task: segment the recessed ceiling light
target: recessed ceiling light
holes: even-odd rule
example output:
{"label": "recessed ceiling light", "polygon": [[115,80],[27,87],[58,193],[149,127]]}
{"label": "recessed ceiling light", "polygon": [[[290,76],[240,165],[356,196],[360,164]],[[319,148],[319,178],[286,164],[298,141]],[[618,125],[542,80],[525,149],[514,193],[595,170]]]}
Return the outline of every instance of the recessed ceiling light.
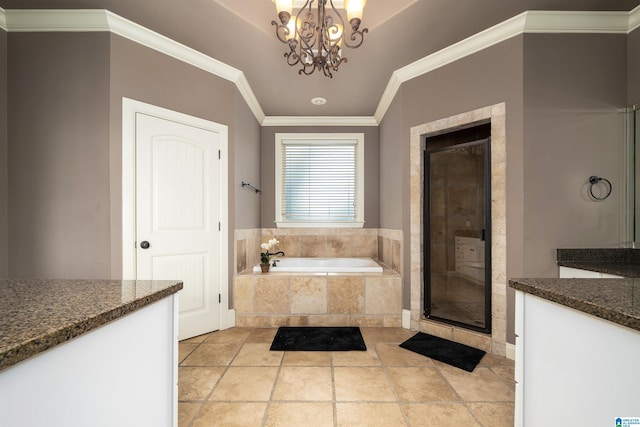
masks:
{"label": "recessed ceiling light", "polygon": [[315,105],[322,105],[326,104],[327,100],[324,98],[320,97],[316,97],[312,99],[311,98],[311,103]]}

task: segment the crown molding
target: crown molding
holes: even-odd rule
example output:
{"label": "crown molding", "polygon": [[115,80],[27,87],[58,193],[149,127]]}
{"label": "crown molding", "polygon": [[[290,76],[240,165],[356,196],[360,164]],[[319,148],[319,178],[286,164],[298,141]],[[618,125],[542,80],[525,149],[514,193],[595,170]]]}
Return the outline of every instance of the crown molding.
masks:
{"label": "crown molding", "polygon": [[6,10],[0,7],[0,29],[10,32],[110,32],[167,55],[234,83],[258,121],[262,126],[376,126],[381,122],[402,84],[407,81],[519,35],[529,33],[602,33],[627,34],[640,27],[640,5],[629,12],[527,11],[416,61],[393,72],[373,117],[308,116],[276,116],[266,117],[243,72],[216,59],[106,10],[100,9],[72,9],[64,10],[52,9]]}
{"label": "crown molding", "polygon": [[629,33],[629,24],[630,12],[612,12],[602,11],[598,12],[578,11],[527,11],[525,26],[523,30],[524,33],[592,33],[625,34]]}
{"label": "crown molding", "polygon": [[167,55],[234,83],[256,118],[260,122],[264,121],[265,115],[243,72],[205,54],[106,10],[101,9],[79,10],[10,10],[4,11],[3,15],[6,19],[8,31],[19,32],[109,32],[117,35]]}
{"label": "crown molding", "polygon": [[357,126],[361,127],[372,126],[378,126],[379,122],[374,117],[366,116],[267,116],[262,123],[262,126],[348,126]]}
{"label": "crown molding", "polygon": [[640,26],[640,6],[638,6],[632,10],[629,14],[629,18],[628,31],[630,33],[635,30]]}
{"label": "crown molding", "polygon": [[640,6],[629,12],[604,12],[530,11],[524,12],[414,62],[393,72],[374,115],[376,121],[381,122],[402,83],[415,78],[514,37],[527,33],[600,33],[627,34],[640,25]]}

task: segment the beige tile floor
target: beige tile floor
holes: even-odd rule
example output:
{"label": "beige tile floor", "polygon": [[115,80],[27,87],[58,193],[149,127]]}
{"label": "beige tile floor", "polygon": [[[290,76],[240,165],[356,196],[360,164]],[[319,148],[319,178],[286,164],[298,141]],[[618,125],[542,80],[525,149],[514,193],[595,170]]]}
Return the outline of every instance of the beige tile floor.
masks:
{"label": "beige tile floor", "polygon": [[438,426],[513,426],[514,394],[514,361],[492,355],[486,355],[472,374],[398,347],[399,343],[413,336],[414,332],[399,328],[361,328],[368,350],[363,352],[273,352],[268,349],[277,329],[232,328],[182,341],[179,347],[179,427],[223,426],[227,427],[320,426]]}

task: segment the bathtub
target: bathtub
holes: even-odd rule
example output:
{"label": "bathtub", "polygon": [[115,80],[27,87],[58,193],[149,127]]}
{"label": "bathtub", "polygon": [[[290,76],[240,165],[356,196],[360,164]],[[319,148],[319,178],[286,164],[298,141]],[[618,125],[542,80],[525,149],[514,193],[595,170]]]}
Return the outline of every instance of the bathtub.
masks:
{"label": "bathtub", "polygon": [[[281,272],[328,273],[348,273],[352,272],[357,273],[382,273],[384,269],[371,258],[315,258],[311,257],[305,258],[296,258],[285,257],[281,258],[277,258],[276,267],[273,267],[273,258],[271,263],[270,272],[276,273]],[[253,272],[261,272],[260,264],[253,267]]]}

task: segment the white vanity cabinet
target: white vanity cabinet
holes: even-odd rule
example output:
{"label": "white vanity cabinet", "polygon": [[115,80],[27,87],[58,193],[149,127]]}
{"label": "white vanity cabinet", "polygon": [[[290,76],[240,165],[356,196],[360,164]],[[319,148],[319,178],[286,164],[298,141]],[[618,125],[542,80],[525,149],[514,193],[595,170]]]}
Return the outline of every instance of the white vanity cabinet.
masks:
{"label": "white vanity cabinet", "polygon": [[[6,314],[0,321],[4,341],[0,342],[0,427],[177,427],[178,319],[178,297],[176,292],[183,287],[181,282],[127,281],[37,281],[0,281],[1,306],[6,302],[12,306],[0,309]],[[9,338],[14,344],[5,347]],[[12,294],[17,296],[8,302]]]}
{"label": "white vanity cabinet", "polygon": [[522,291],[516,290],[516,375],[516,426],[534,427],[543,426],[615,426],[615,417],[640,417],[640,331],[626,327]]}
{"label": "white vanity cabinet", "polygon": [[622,278],[622,276],[605,273],[563,266],[559,266],[559,277],[562,278]]}

